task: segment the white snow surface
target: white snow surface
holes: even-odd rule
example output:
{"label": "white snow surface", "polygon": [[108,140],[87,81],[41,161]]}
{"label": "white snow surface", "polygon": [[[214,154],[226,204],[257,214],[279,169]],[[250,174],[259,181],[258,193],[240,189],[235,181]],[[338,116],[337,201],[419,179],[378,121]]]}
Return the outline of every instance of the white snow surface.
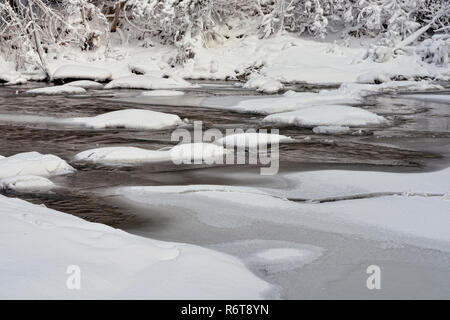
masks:
{"label": "white snow surface", "polygon": [[99,83],[95,81],[89,80],[79,80],[77,81],[73,81],[66,84],[63,86],[81,87],[79,88],[90,89],[99,89],[103,88],[103,84]]}
{"label": "white snow surface", "polygon": [[125,109],[111,112],[92,117],[86,117],[66,119],[63,121],[74,124],[80,124],[90,128],[98,129],[109,128],[145,129],[152,130],[157,130],[175,127],[183,123],[179,116],[172,114],[140,109]]}
{"label": "white snow surface", "polygon": [[53,79],[57,80],[62,79],[78,79],[82,80],[103,81],[109,80],[112,77],[111,72],[106,69],[92,66],[84,64],[80,64],[76,65],[63,65],[56,69],[53,74]]}
{"label": "white snow surface", "polygon": [[228,135],[215,141],[216,144],[232,148],[236,147],[245,148],[255,148],[261,145],[266,145],[276,143],[292,142],[294,139],[290,137],[283,135],[267,133],[257,132],[249,132],[245,133],[239,133]]}
{"label": "white snow surface", "polygon": [[[186,244],[164,242],[140,237],[100,224],[88,222],[77,217],[26,202],[22,200],[9,198],[0,195],[0,255],[2,259],[2,271],[0,275],[0,298],[5,299],[258,299],[265,298],[267,294],[274,295],[272,286],[253,275],[237,258],[208,249]],[[67,273],[69,266],[76,266],[81,272],[81,290],[68,290],[66,282],[70,274]]]}
{"label": "white snow surface", "polygon": [[133,147],[107,147],[87,150],[79,153],[73,157],[75,161],[83,161],[97,163],[121,165],[119,164],[133,164],[172,161],[178,163],[193,161],[210,161],[221,158],[227,151],[223,147],[208,143],[194,143],[190,144],[183,144],[177,145],[169,149],[157,150],[150,150]]}
{"label": "white snow surface", "polygon": [[358,107],[354,107],[338,105],[326,105],[322,106],[317,106],[307,107],[299,110],[288,112],[272,114],[264,118],[263,121],[285,125],[293,125],[303,127],[326,126],[356,126],[379,125],[386,123],[387,121],[384,117],[376,115],[376,114]]}
{"label": "white snow surface", "polygon": [[13,190],[17,192],[45,192],[50,190],[54,188],[55,184],[46,178],[38,176],[26,175],[20,175],[18,176],[14,176],[6,178],[0,179],[0,189],[9,190]]}
{"label": "white snow surface", "polygon": [[85,88],[68,85],[62,85],[58,86],[55,86],[39,88],[31,89],[26,91],[26,93],[33,94],[55,95],[64,94],[81,94],[86,93],[86,92]]}
{"label": "white snow surface", "polygon": [[279,81],[271,78],[260,76],[253,76],[255,77],[251,77],[244,85],[243,88],[255,89],[259,92],[269,93],[276,93],[284,89],[284,85]]}
{"label": "white snow surface", "polygon": [[57,156],[48,154],[44,155],[37,152],[27,152],[0,159],[0,178],[3,178],[22,175],[30,175],[48,177],[67,174],[76,171],[67,162]]}
{"label": "white snow surface", "polygon": [[105,89],[115,89],[119,88],[126,89],[147,89],[145,90],[158,89],[186,88],[194,86],[192,84],[180,78],[176,77],[163,78],[150,75],[129,75],[131,76],[120,77],[108,83],[105,87]]}

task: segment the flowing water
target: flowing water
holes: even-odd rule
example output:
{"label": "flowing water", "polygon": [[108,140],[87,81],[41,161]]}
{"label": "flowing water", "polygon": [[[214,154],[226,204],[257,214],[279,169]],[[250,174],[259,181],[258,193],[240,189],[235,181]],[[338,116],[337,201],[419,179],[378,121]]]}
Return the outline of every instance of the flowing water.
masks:
{"label": "flowing water", "polygon": [[[143,186],[209,184],[275,187],[283,185],[284,181],[278,176],[260,176],[256,165],[214,166],[181,166],[165,163],[136,166],[110,167],[71,162],[78,172],[70,175],[51,178],[60,187],[50,194],[7,194],[78,216],[89,221],[99,222],[150,238],[190,243],[213,248],[238,256],[244,261],[258,250],[272,248],[282,245],[291,247],[314,246],[324,248],[322,256],[310,264],[274,272],[266,265],[248,263],[249,269],[280,288],[281,298],[450,298],[450,254],[441,251],[369,240],[355,236],[309,229],[301,227],[263,222],[251,227],[220,228],[207,225],[185,212],[170,212],[166,210],[153,210],[126,202],[121,199],[104,196],[102,189],[115,186]],[[57,125],[47,118],[85,117],[128,108],[138,108],[177,114],[190,120],[203,120],[203,128],[243,128],[271,128],[260,124],[261,115],[238,113],[202,108],[192,103],[204,97],[257,95],[258,93],[241,89],[227,83],[202,83],[200,88],[188,90],[183,98],[155,99],[150,105],[135,98],[140,92],[136,90],[103,91],[91,89],[86,96],[31,96],[22,94],[25,89],[43,84],[0,88],[0,154],[6,156],[29,151],[54,154],[69,161],[79,152],[93,148],[109,146],[132,146],[149,149],[158,149],[175,144],[171,139],[171,130],[152,131],[117,129],[93,130]],[[333,168],[403,172],[417,172],[448,167],[450,152],[450,109],[447,104],[387,96],[375,96],[365,101],[364,107],[388,118],[391,125],[380,128],[364,128],[358,135],[316,135],[309,129],[290,127],[280,128],[280,133],[294,137],[298,142],[280,146],[280,172],[287,172]],[[385,286],[379,291],[369,291],[365,286],[367,264],[383,265]],[[297,90],[318,90],[313,87],[296,86]]]}

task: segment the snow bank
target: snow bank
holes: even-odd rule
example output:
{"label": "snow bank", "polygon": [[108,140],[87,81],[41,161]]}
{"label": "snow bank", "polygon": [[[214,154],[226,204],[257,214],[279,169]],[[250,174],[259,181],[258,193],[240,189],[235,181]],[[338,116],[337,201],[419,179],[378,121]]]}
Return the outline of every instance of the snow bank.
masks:
{"label": "snow bank", "polygon": [[131,75],[129,76],[121,77],[113,80],[106,85],[104,89],[113,89],[117,88],[128,89],[144,89],[148,90],[155,89],[164,89],[181,88],[185,88],[192,87],[192,84],[180,78],[168,77],[170,78],[165,78],[148,75]]}
{"label": "snow bank", "polygon": [[261,145],[266,145],[274,143],[278,143],[291,142],[295,139],[283,135],[263,133],[254,133],[242,133],[232,134],[220,139],[216,140],[215,143],[222,146],[232,148],[236,147],[245,148],[255,148]]}
{"label": "snow bank", "polygon": [[149,91],[145,91],[140,94],[143,96],[147,96],[154,97],[152,96],[158,97],[175,96],[179,96],[184,95],[184,92],[182,91],[170,90],[153,90]]}
{"label": "snow bank", "polygon": [[70,94],[82,94],[87,92],[84,88],[67,85],[62,85],[60,86],[55,86],[49,87],[39,88],[28,90],[27,89],[26,93],[31,94],[40,94],[49,95]]}
{"label": "snow bank", "polygon": [[46,154],[48,155],[43,155],[37,152],[27,152],[0,159],[0,178],[3,178],[21,175],[30,175],[46,177],[71,173],[76,170],[66,163],[67,162],[54,155]]}
{"label": "snow bank", "polygon": [[27,79],[20,74],[20,73],[12,71],[3,73],[0,70],[0,84],[4,83],[6,85],[14,85],[23,84],[27,83]]}
{"label": "snow bank", "polygon": [[226,151],[223,147],[208,143],[193,143],[191,144],[183,144],[175,146],[171,149],[157,150],[150,150],[133,147],[109,147],[93,149],[84,151],[74,156],[74,160],[87,162],[109,164],[135,164],[142,163],[163,162],[172,161],[176,163],[180,163],[190,161],[197,161],[202,162],[222,158]]}
{"label": "snow bank", "polygon": [[96,129],[111,128],[143,129],[154,130],[158,130],[170,128],[173,128],[183,123],[181,119],[176,114],[163,113],[149,110],[137,109],[127,109],[107,113],[92,117],[74,118],[64,120],[64,122],[83,125],[87,127]]}
{"label": "snow bank", "polygon": [[75,79],[86,80],[101,81],[101,82],[109,80],[111,77],[111,72],[107,70],[102,68],[85,65],[63,65],[57,69],[53,74],[53,79],[56,80]]}
{"label": "snow bank", "polygon": [[88,80],[79,80],[77,81],[73,81],[66,84],[64,86],[78,87],[86,89],[99,89],[103,88],[103,84],[94,81]]}
{"label": "snow bank", "polygon": [[323,106],[316,106],[304,108],[296,111],[274,114],[265,117],[263,121],[286,125],[294,125],[302,127],[325,126],[355,126],[378,125],[386,123],[386,119],[371,112],[360,108],[337,105],[327,105]]}
{"label": "snow bank", "polygon": [[[100,224],[88,222],[73,216],[15,199],[11,199],[0,195],[0,243],[9,245],[0,245],[0,255],[2,259],[2,271],[0,275],[0,297],[4,299],[260,299],[269,294],[273,297],[273,287],[254,275],[237,259],[225,254],[191,245],[163,242],[137,236]],[[66,283],[73,271],[69,266],[80,271],[80,290],[69,290]]]}
{"label": "snow bank", "polygon": [[18,192],[45,192],[50,190],[54,188],[55,184],[49,180],[43,177],[38,176],[26,175],[16,176],[0,179],[0,189],[8,190],[12,190]]}

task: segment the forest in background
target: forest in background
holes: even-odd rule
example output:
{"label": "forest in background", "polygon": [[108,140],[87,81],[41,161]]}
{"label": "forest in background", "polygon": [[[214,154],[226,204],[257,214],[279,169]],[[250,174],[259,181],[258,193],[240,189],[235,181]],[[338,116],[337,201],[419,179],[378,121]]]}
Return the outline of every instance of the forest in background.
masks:
{"label": "forest in background", "polygon": [[62,48],[73,47],[80,51],[107,50],[112,46],[112,36],[121,39],[122,43],[135,40],[145,47],[152,47],[156,42],[173,46],[178,50],[172,63],[181,65],[195,56],[195,47],[221,44],[229,38],[231,29],[234,37],[244,37],[248,35],[257,35],[261,38],[275,37],[284,32],[311,37],[321,41],[331,34],[336,35],[344,41],[351,38],[369,38],[373,40],[367,51],[366,58],[378,62],[383,62],[411,48],[427,62],[437,64],[449,64],[450,40],[450,6],[446,0],[252,0],[245,1],[233,0],[28,0],[3,0],[0,4],[0,55],[7,61],[14,61],[17,70],[27,70],[39,68],[46,71],[46,57]]}

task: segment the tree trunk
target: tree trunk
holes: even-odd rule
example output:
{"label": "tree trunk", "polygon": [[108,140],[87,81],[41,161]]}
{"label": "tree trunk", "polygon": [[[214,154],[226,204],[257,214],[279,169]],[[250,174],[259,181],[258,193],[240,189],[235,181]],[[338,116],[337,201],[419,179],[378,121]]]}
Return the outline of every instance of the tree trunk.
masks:
{"label": "tree trunk", "polygon": [[128,0],[123,0],[125,1],[120,1],[116,3],[115,8],[114,16],[112,24],[110,30],[110,32],[116,32],[117,28],[120,18],[120,11],[121,11]]}

